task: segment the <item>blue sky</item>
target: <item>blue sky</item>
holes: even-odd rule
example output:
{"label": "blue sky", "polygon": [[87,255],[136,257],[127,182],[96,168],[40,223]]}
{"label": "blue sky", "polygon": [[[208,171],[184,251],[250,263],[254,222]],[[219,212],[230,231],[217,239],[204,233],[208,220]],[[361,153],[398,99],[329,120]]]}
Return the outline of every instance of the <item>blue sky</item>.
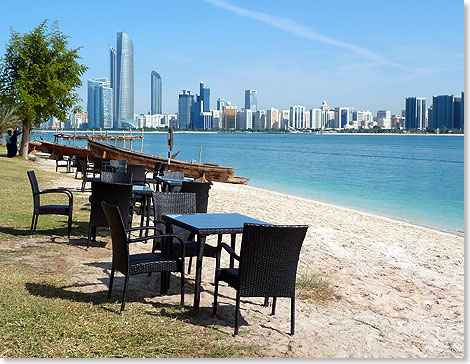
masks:
{"label": "blue sky", "polygon": [[28,32],[45,19],[58,22],[63,33],[70,36],[70,47],[83,46],[79,53],[89,69],[82,79],[84,84],[78,91],[86,106],[86,79],[109,76],[108,44],[115,44],[117,32],[124,31],[133,39],[135,56],[135,113],[144,113],[150,110],[150,74],[153,69],[161,75],[163,82],[163,113],[177,112],[178,95],[183,88],[198,94],[200,80],[211,88],[211,107],[215,108],[217,98],[222,97],[240,107],[244,107],[244,89],[258,89],[258,108],[287,108],[297,103],[310,108],[320,106],[323,99],[331,106],[353,106],[360,110],[391,109],[393,114],[401,112],[407,96],[425,96],[429,107],[435,94],[459,94],[464,88],[464,9],[462,0],[393,0],[337,0],[321,1],[249,0],[115,1],[102,0],[98,1],[35,1],[20,0],[2,2],[2,21],[0,25],[0,55],[3,55],[11,27],[20,33]]}

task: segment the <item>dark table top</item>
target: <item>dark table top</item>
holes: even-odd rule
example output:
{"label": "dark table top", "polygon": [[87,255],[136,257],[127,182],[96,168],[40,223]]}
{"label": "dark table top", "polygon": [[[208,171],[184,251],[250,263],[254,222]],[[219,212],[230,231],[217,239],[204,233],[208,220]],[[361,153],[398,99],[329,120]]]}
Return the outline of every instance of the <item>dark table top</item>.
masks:
{"label": "dark table top", "polygon": [[179,226],[196,233],[205,235],[210,234],[239,233],[243,231],[243,225],[246,223],[265,224],[269,224],[269,223],[259,220],[237,213],[198,213],[194,214],[185,214],[163,215],[162,217],[163,221]]}
{"label": "dark table top", "polygon": [[193,181],[195,180],[189,179],[179,179],[171,178],[160,176],[156,176],[156,180],[164,183],[171,184],[181,185],[183,181]]}

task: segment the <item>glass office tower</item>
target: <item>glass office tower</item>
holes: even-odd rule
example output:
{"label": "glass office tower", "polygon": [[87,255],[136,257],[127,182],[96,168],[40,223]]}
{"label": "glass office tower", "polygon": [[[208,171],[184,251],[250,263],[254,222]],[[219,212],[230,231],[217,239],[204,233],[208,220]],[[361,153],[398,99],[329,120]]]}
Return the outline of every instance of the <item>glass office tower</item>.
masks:
{"label": "glass office tower", "polygon": [[152,71],[151,74],[151,114],[162,114],[162,81],[161,77],[156,71]]}
{"label": "glass office tower", "polygon": [[87,102],[88,122],[88,128],[104,128],[108,129],[113,127],[113,109],[112,90],[110,87],[110,81],[106,78],[88,79],[88,98]]}
{"label": "glass office tower", "polygon": [[134,50],[132,41],[126,33],[122,32],[117,32],[117,45],[116,49],[111,48],[110,55],[110,68],[111,86],[113,89],[114,111],[114,128],[126,127],[126,124],[134,125]]}
{"label": "glass office tower", "polygon": [[253,90],[249,89],[250,90],[245,90],[245,109],[250,109],[255,112],[257,111],[257,90]]}

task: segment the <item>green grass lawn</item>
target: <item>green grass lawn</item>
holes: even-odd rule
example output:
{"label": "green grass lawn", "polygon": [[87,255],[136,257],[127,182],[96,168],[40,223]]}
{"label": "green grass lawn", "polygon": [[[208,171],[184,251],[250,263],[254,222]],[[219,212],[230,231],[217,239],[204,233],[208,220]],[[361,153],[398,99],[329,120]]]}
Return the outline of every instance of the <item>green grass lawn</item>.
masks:
{"label": "green grass lawn", "polygon": [[[208,312],[195,313],[190,310],[181,313],[177,306],[167,304],[157,305],[138,303],[128,304],[124,315],[119,315],[116,301],[106,299],[107,291],[87,292],[79,289],[87,284],[86,269],[80,271],[80,279],[75,275],[73,267],[68,267],[65,258],[73,252],[73,242],[64,243],[66,235],[66,216],[40,216],[36,233],[31,239],[29,233],[33,207],[32,194],[26,171],[35,169],[40,189],[53,187],[60,174],[39,170],[38,163],[17,158],[8,159],[3,152],[0,157],[0,304],[0,357],[16,358],[33,357],[49,358],[54,357],[245,357],[262,356],[262,348],[256,345],[248,346],[237,345],[231,335],[222,333],[217,327],[198,324],[198,316]],[[83,240],[87,233],[89,213],[88,197],[79,193],[74,193],[74,208],[72,233],[75,241]],[[65,203],[65,196],[54,198],[48,202]],[[54,264],[40,265],[45,256]],[[61,237],[60,241],[51,240],[51,236]]]}

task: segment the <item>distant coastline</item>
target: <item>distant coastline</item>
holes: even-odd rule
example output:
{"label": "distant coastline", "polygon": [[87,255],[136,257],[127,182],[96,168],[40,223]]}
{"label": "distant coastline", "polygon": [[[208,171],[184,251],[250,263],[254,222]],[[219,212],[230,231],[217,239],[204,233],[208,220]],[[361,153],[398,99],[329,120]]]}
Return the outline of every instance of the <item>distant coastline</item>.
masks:
{"label": "distant coastline", "polygon": [[[397,133],[390,133],[354,132],[324,131],[320,133],[318,132],[290,132],[286,131],[285,134],[321,135],[341,135],[356,136],[367,135],[374,136],[372,135],[405,136],[464,136],[464,133],[403,133],[405,132]],[[256,131],[252,132],[248,131],[213,131],[215,130],[198,131],[172,129],[174,133],[201,134],[216,134],[223,133],[232,134],[230,133],[239,134],[283,134],[283,132],[266,132]],[[105,132],[112,133],[116,133],[129,134],[129,131],[108,129],[104,130],[76,130],[61,129],[60,131],[45,129],[36,129],[33,131],[48,133],[54,133],[58,132],[62,133],[93,134],[93,133],[97,134]],[[168,133],[168,130],[152,130],[146,131],[144,130],[143,134],[151,134]],[[134,134],[142,134],[141,130],[136,129],[131,132]]]}

